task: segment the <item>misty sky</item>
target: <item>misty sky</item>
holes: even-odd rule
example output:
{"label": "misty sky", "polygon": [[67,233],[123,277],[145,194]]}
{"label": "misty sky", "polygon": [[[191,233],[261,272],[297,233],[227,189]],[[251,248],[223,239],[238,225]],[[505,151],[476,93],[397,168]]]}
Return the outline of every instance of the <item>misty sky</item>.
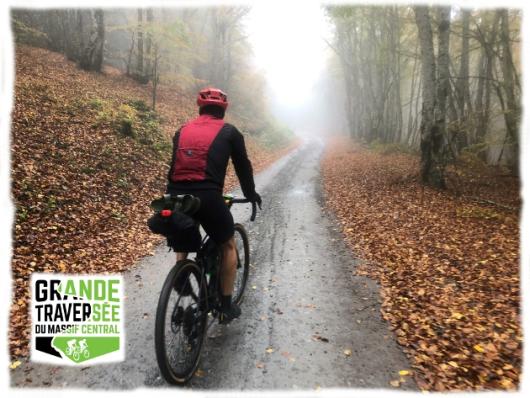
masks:
{"label": "misty sky", "polygon": [[298,2],[285,2],[281,4],[274,2],[255,2],[247,20],[247,30],[254,53],[257,66],[265,72],[273,103],[280,106],[290,108],[302,107],[305,100],[311,96],[313,87],[327,65],[328,52],[327,45],[321,38],[331,36],[330,26],[327,22],[323,11],[318,3],[307,0],[302,7]]}

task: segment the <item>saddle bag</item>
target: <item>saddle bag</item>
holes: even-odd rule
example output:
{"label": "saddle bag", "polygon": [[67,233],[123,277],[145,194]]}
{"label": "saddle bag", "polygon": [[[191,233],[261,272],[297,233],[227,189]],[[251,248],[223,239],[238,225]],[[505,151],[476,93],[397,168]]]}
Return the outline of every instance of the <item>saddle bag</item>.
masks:
{"label": "saddle bag", "polygon": [[199,198],[189,195],[181,195],[173,196],[166,194],[161,198],[156,199],[151,202],[151,207],[155,212],[147,222],[148,227],[153,233],[162,235],[167,238],[167,243],[174,251],[183,252],[195,252],[199,249],[202,237],[201,236],[198,222],[191,217],[196,213],[200,206],[200,202]]}

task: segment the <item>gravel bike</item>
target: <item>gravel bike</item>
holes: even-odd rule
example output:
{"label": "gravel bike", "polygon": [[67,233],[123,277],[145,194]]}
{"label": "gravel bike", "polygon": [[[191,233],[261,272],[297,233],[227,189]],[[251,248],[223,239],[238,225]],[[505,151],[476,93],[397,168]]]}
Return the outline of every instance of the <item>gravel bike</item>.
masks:
{"label": "gravel bike", "polygon": [[[189,259],[178,261],[168,274],[161,290],[156,313],[155,328],[155,346],[157,361],[162,375],[167,382],[173,384],[185,384],[192,378],[198,366],[204,338],[208,330],[218,318],[221,306],[220,273],[222,257],[220,248],[207,236],[205,236],[194,260]],[[234,236],[237,250],[237,270],[232,301],[238,304],[242,302],[249,271],[249,245],[247,233],[243,225],[236,223]],[[250,203],[248,199],[236,198],[230,195],[224,195],[225,202],[229,208],[235,203]],[[252,203],[252,214],[250,220],[254,221],[256,214],[256,203]]]}

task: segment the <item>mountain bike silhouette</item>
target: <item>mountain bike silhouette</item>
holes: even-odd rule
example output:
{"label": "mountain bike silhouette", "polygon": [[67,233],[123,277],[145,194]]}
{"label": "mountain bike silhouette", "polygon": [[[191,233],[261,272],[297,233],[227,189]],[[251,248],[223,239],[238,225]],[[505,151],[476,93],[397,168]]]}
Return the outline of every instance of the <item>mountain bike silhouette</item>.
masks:
{"label": "mountain bike silhouette", "polygon": [[89,350],[85,340],[85,344],[81,344],[84,340],[81,341],[79,345],[77,345],[75,340],[73,340],[73,343],[69,342],[70,344],[68,346],[66,350],[66,354],[70,356],[71,355],[75,361],[78,361],[82,355],[85,359],[89,358],[90,354]]}

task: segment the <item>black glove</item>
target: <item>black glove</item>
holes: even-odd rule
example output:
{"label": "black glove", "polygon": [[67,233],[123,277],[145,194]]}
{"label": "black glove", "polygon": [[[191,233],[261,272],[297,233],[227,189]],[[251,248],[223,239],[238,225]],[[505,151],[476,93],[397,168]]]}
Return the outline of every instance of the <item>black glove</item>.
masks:
{"label": "black glove", "polygon": [[254,194],[250,200],[252,202],[257,204],[260,210],[261,210],[261,206],[262,202],[261,196],[256,192],[254,192]]}

